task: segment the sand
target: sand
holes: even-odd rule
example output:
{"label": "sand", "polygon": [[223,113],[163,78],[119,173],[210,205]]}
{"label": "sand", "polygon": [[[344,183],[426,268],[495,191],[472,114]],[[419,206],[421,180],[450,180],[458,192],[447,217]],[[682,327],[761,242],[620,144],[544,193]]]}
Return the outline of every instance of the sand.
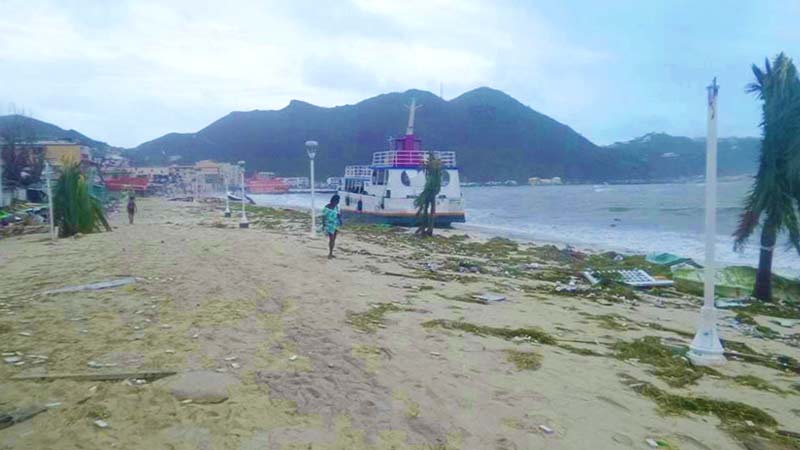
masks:
{"label": "sand", "polygon": [[[663,415],[652,400],[625,385],[628,376],[676,394],[736,401],[762,409],[778,421],[777,428],[800,431],[800,393],[794,387],[798,375],[736,360],[719,369],[721,376],[703,376],[695,385],[673,388],[651,373],[653,367],[638,361],[580,354],[562,346],[510,340],[422,324],[439,318],[495,327],[537,327],[569,345],[611,356],[613,348],[606,344],[653,335],[688,343],[687,337],[645,326],[649,321],[687,332],[694,330],[700,299],[678,295],[660,299],[649,294],[632,303],[555,292],[553,283],[505,272],[462,274],[444,269],[455,257],[402,243],[412,236],[345,229],[340,237],[338,259],[327,260],[325,240],[309,238],[305,219],[292,213],[254,215],[251,229],[239,230],[237,217],[223,219],[221,205],[141,199],[136,224],[131,227],[121,215],[111,216],[115,231],[50,242],[42,233],[0,240],[0,352],[21,352],[24,365],[0,364],[0,411],[59,402],[31,420],[0,430],[0,448],[27,449],[407,449],[644,449],[648,437],[683,450],[793,447],[741,442],[713,415]],[[176,400],[166,387],[168,381],[11,381],[15,374],[116,371],[137,369],[216,370],[237,378],[226,402],[202,405]],[[747,343],[754,351],[800,357],[795,341],[752,337],[724,321],[722,337]],[[42,291],[130,276],[138,278],[136,284],[105,290],[41,295]],[[538,370],[520,370],[507,356],[510,349],[536,352],[542,359]],[[782,390],[773,392],[735,384],[730,376],[757,375]],[[488,305],[459,301],[484,291],[501,292],[509,300]],[[614,314],[626,322],[615,330],[597,316]],[[532,256],[529,260],[547,266],[557,263]],[[800,331],[773,326],[786,336]],[[97,418],[109,423],[106,429],[94,425]]]}

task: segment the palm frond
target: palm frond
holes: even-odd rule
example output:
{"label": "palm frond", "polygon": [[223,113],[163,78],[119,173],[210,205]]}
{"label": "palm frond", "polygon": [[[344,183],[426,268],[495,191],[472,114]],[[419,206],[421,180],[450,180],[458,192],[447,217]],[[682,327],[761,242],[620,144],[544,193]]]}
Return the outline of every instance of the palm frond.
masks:
{"label": "palm frond", "polygon": [[90,194],[90,187],[77,162],[69,161],[63,165],[60,176],[55,185],[54,193],[54,221],[59,228],[60,237],[66,237],[81,233],[86,234],[101,230],[101,225],[107,232],[112,230],[106,219],[103,208],[99,201]]}
{"label": "palm frond", "polygon": [[800,222],[797,215],[796,208],[792,205],[787,211],[783,221],[785,231],[787,231],[788,237],[787,248],[794,248],[800,254]]}

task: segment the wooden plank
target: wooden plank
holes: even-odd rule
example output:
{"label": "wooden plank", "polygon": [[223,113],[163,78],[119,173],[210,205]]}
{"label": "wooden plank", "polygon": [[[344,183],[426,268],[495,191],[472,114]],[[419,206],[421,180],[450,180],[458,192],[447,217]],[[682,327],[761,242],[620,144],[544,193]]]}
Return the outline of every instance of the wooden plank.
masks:
{"label": "wooden plank", "polygon": [[178,371],[173,371],[151,370],[152,371],[123,372],[95,373],[64,373],[29,375],[22,374],[13,376],[9,379],[17,381],[42,381],[62,379],[67,379],[79,381],[115,381],[127,379],[158,379],[168,376],[175,375]]}

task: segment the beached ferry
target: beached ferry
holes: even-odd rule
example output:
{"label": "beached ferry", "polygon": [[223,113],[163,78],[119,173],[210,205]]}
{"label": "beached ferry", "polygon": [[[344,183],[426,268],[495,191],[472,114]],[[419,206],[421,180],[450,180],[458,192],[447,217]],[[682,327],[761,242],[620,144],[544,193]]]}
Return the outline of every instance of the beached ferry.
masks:
{"label": "beached ferry", "polygon": [[432,154],[442,162],[442,186],[436,202],[435,227],[447,227],[456,222],[465,222],[464,202],[460,187],[459,172],[456,162],[456,152],[446,152],[423,150],[421,140],[414,135],[414,120],[415,112],[418,107],[412,99],[406,135],[400,138],[390,140],[388,150],[374,153],[371,165],[354,165],[346,167],[343,180],[338,192],[341,198],[340,207],[344,218],[361,222],[380,223],[402,226],[417,226],[417,209],[413,203],[424,188],[425,178],[424,165]]}

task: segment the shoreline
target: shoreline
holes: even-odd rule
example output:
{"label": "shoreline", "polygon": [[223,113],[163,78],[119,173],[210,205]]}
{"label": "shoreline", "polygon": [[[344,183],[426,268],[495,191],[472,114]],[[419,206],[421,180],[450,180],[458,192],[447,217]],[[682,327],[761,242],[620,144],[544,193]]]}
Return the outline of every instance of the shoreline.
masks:
{"label": "shoreline", "polygon": [[[535,233],[512,229],[505,229],[485,224],[471,224],[468,217],[468,222],[461,224],[455,224],[452,228],[436,229],[446,233],[459,232],[466,232],[486,240],[495,237],[509,238],[522,243],[528,243],[538,245],[555,245],[562,248],[568,247],[591,253],[617,252],[626,255],[647,255],[647,253],[625,245],[617,245],[607,242],[603,243],[589,242],[571,242],[566,239],[549,238],[535,235]],[[718,254],[716,262],[720,268],[745,266],[753,268],[757,268],[758,263],[757,259],[751,262],[737,262],[720,259]],[[310,208],[291,204],[258,203],[258,196],[256,206],[275,208],[284,208],[308,213]],[[773,273],[793,280],[800,279],[800,274],[788,268],[773,267]],[[704,258],[691,258],[700,264],[704,264]],[[679,251],[669,251],[680,256],[685,256]]]}

